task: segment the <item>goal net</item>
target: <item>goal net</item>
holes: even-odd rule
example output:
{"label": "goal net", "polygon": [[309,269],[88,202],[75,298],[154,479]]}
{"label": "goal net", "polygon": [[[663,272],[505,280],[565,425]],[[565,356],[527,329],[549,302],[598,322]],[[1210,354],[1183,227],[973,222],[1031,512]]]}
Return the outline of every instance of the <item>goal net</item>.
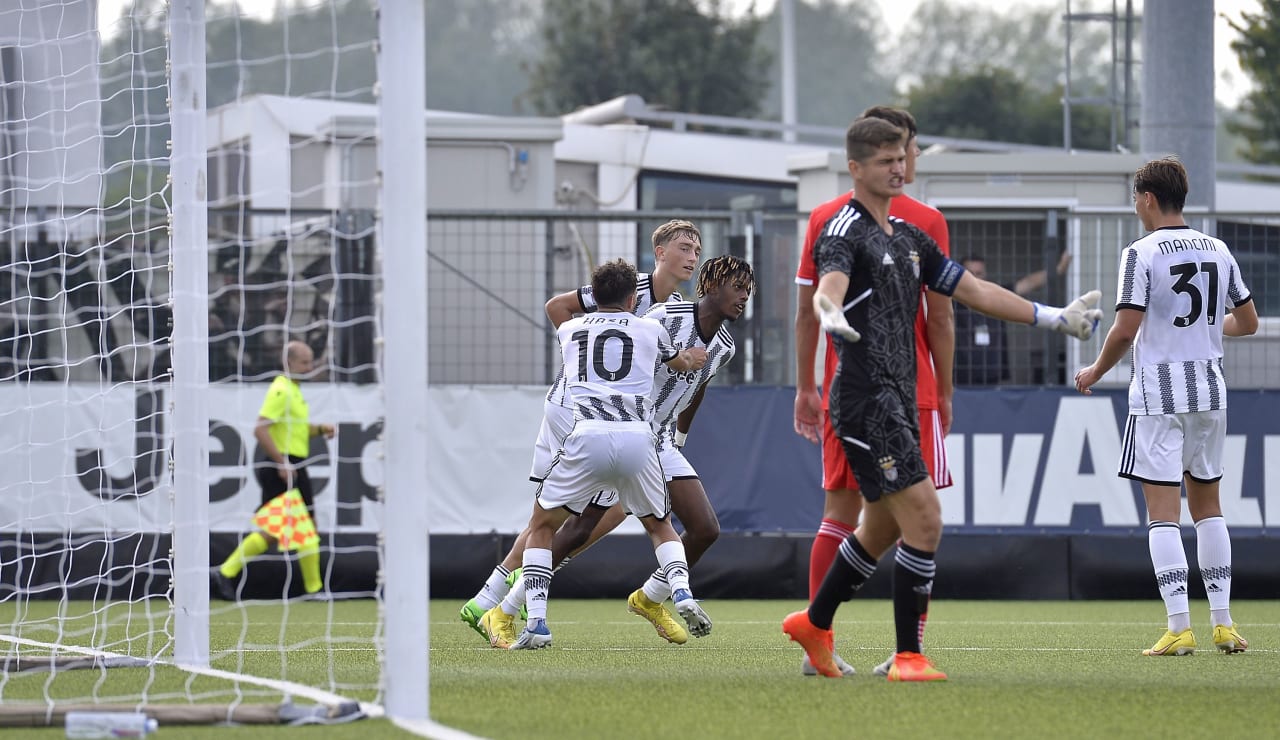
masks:
{"label": "goal net", "polygon": [[[383,332],[403,331],[403,320],[385,321],[378,306],[407,287],[383,281],[382,233],[406,221],[381,216],[382,182],[406,175],[380,171],[378,106],[407,103],[377,86],[382,19],[367,0],[319,0],[305,3],[0,1],[0,243],[7,252],[0,268],[0,619],[0,726],[56,723],[68,709],[90,706],[143,711],[165,722],[348,721],[418,697],[426,710],[425,670],[389,671],[387,659],[426,662],[425,525],[407,545],[386,519],[422,526],[422,511],[412,506],[389,518],[385,464],[411,444],[385,414]],[[420,640],[387,601],[413,609]],[[399,17],[421,50],[421,18]],[[412,569],[421,581],[402,590],[394,569]],[[271,458],[294,452],[293,471]],[[417,95],[406,102],[422,110],[420,69]]]}

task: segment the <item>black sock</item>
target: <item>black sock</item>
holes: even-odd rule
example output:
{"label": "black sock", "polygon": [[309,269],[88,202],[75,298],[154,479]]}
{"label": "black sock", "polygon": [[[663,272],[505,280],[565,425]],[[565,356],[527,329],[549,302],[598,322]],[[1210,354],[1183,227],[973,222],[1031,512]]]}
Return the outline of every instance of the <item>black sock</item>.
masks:
{"label": "black sock", "polygon": [[897,652],[920,652],[921,638],[927,614],[929,599],[936,568],[933,552],[922,551],[900,542],[896,556],[893,577],[893,595],[897,648]]}
{"label": "black sock", "polygon": [[850,534],[840,545],[837,554],[808,610],[810,621],[821,629],[830,629],[836,611],[840,603],[849,599],[870,578],[876,567],[876,562],[859,543],[854,535]]}

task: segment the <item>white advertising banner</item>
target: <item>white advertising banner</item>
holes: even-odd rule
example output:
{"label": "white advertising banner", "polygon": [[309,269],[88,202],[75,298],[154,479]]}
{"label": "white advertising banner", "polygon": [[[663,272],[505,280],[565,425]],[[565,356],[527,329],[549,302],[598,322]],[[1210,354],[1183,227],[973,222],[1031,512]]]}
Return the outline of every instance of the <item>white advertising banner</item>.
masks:
{"label": "white advertising banner", "polygon": [[[97,385],[34,383],[0,385],[0,449],[5,463],[0,467],[0,532],[167,532],[172,527],[172,496],[189,494],[172,490],[166,454],[169,389],[162,385],[121,385],[105,389]],[[430,530],[434,533],[517,532],[528,521],[534,488],[528,479],[533,444],[541,418],[545,388],[443,386],[429,391],[428,450],[430,480],[423,481],[419,495],[430,496]],[[333,440],[313,439],[312,454],[320,456],[310,468],[320,529],[332,532],[376,532],[382,515],[376,492],[383,479],[379,436],[383,394],[378,387],[318,383],[304,387],[313,423],[334,423],[339,431]],[[241,532],[262,500],[251,463],[262,458],[252,431],[267,384],[224,385],[208,388],[210,531]]]}

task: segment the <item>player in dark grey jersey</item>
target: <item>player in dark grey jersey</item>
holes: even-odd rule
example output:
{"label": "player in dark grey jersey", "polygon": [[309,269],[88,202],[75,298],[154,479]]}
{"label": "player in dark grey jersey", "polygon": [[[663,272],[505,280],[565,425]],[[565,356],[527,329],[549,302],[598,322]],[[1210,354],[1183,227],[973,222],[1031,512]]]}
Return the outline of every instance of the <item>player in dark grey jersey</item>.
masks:
{"label": "player in dark grey jersey", "polygon": [[866,118],[851,124],[845,142],[856,196],[828,222],[814,252],[820,278],[813,305],[822,327],[837,340],[841,360],[831,387],[830,414],[865,502],[863,525],[843,542],[808,610],[792,613],[783,622],[783,630],[803,646],[814,668],[827,677],[843,676],[832,657],[833,637],[831,626],[836,609],[872,575],[880,556],[901,536],[895,560],[893,593],[897,647],[887,678],[891,681],[933,681],[947,678],[919,650],[935,568],[934,556],[942,534],[941,505],[921,455],[915,397],[914,324],[922,285],[993,317],[1066,333],[1084,339],[1090,337],[1102,313],[1092,307],[1100,297],[1096,290],[1061,309],[1034,304],[1001,287],[969,275],[918,228],[888,215],[890,200],[902,192],[905,170],[905,132],[885,120]]}

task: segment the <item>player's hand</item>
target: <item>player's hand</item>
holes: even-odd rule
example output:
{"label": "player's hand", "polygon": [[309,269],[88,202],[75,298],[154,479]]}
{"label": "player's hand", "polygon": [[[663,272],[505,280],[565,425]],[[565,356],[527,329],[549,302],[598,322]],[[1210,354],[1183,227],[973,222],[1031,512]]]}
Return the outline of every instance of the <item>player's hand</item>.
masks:
{"label": "player's hand", "polygon": [[331,439],[335,436],[336,432],[335,426],[331,424],[323,423],[317,425],[317,431],[327,439]]}
{"label": "player's hand", "polygon": [[693,371],[700,370],[705,364],[707,360],[707,353],[704,347],[692,347],[684,350],[692,363],[688,371]]}
{"label": "player's hand", "polygon": [[1035,304],[1034,326],[1060,332],[1081,340],[1088,340],[1096,330],[1102,317],[1102,310],[1095,307],[1102,296],[1099,290],[1092,290],[1079,297],[1062,309]]}
{"label": "player's hand", "polygon": [[812,388],[804,390],[797,388],[794,406],[794,417],[793,421],[795,433],[814,443],[820,443],[819,433],[821,422],[821,398],[816,388]]}
{"label": "player's hand", "polygon": [[859,342],[862,336],[849,325],[842,309],[820,292],[817,296],[817,309],[821,327],[823,331],[840,337],[851,342]]}
{"label": "player's hand", "polygon": [[296,477],[296,468],[290,461],[286,460],[278,464],[278,476],[290,487],[292,487],[293,482]]}
{"label": "player's hand", "polygon": [[1077,390],[1081,393],[1087,395],[1092,395],[1091,387],[1101,379],[1102,373],[1099,372],[1094,364],[1089,366],[1082,368],[1075,374],[1075,385]]}
{"label": "player's hand", "polygon": [[949,434],[953,421],[953,402],[951,397],[945,397],[940,393],[938,396],[939,416],[942,428],[942,433],[944,437]]}

